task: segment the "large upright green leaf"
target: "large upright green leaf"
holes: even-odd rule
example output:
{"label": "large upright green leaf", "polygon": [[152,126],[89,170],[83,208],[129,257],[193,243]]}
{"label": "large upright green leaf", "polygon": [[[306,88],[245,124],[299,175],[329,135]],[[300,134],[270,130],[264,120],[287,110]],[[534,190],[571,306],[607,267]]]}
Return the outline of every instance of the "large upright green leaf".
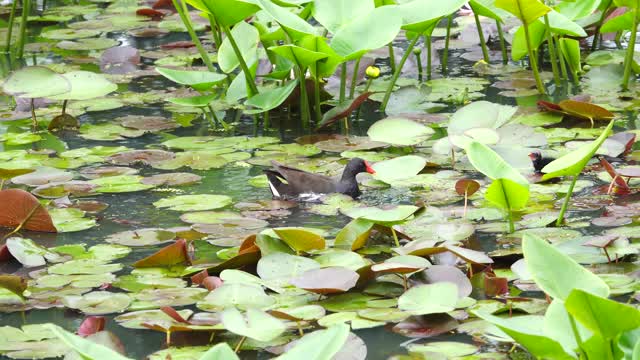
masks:
{"label": "large upright green leaf", "polygon": [[481,16],[488,17],[498,21],[503,22],[505,17],[509,16],[509,13],[495,6],[495,0],[471,0],[469,2],[474,12]]}
{"label": "large upright green leaf", "polygon": [[543,330],[543,318],[540,316],[531,315],[508,318],[503,318],[492,315],[488,313],[474,312],[475,315],[495,325],[506,333],[529,351],[535,358],[545,359],[564,360],[575,359],[575,357],[567,354],[558,342],[544,335]]}
{"label": "large upright green leaf", "polygon": [[497,153],[487,146],[477,141],[472,141],[466,150],[470,162],[477,170],[493,180],[498,179],[508,179],[514,182],[528,187],[529,183],[525,177],[505,161]]}
{"label": "large upright green leaf", "polygon": [[551,8],[545,5],[538,0],[496,0],[495,5],[499,8],[506,10],[521,20],[524,24],[529,25],[539,18],[551,11]]}
{"label": "large upright green leaf", "polygon": [[306,35],[311,34],[315,35],[317,33],[316,29],[302,18],[285,8],[279,6],[268,0],[257,0],[261,7],[266,12],[277,22],[278,22],[288,35],[294,40]]}
{"label": "large upright green leaf", "polygon": [[606,339],[613,339],[623,332],[640,328],[640,310],[632,306],[617,302],[603,297],[597,296],[579,289],[574,289],[566,300],[565,305],[568,312],[578,321],[590,330],[600,335]]}
{"label": "large upright green leaf", "polygon": [[396,11],[397,6],[382,6],[366,14],[358,17],[351,22],[341,27],[335,34],[330,44],[333,49],[340,55],[349,60],[357,59],[369,51],[375,49],[382,47],[394,40],[400,30],[402,23],[402,19]]}
{"label": "large upright green leaf", "polygon": [[524,185],[505,178],[501,178],[499,179],[495,179],[485,192],[485,198],[492,203],[507,210],[518,210],[525,207],[529,199],[529,189],[528,185]]}
{"label": "large upright green leaf", "polygon": [[58,95],[70,91],[71,85],[68,79],[48,68],[40,66],[26,67],[11,73],[2,86],[2,90],[6,93],[17,97],[30,98],[48,97]]}
{"label": "large upright green leaf", "polygon": [[351,22],[356,18],[372,11],[375,7],[373,1],[369,0],[314,0],[313,17],[331,33],[335,33],[343,26]]}
{"label": "large upright green leaf", "polygon": [[544,239],[530,233],[525,233],[522,242],[522,248],[527,267],[532,277],[538,286],[551,297],[566,300],[573,289],[581,289],[600,296],[607,297],[610,291],[608,286],[602,279],[583,267],[567,255],[562,253]]}
{"label": "large upright green leaf", "polygon": [[334,358],[334,355],[340,351],[347,340],[349,333],[349,326],[345,324],[336,324],[324,330],[319,330],[309,333],[304,336],[290,350],[274,359],[281,360],[330,360]]}
{"label": "large upright green leaf", "polygon": [[553,161],[544,167],[541,171],[546,174],[543,177],[544,180],[568,175],[575,176],[579,175],[582,170],[588,162],[594,155],[608,136],[614,124],[613,119],[597,139],[592,142],[581,147]]}
{"label": "large upright green leaf", "polygon": [[156,67],[155,70],[168,79],[179,84],[190,86],[199,91],[209,90],[213,86],[225,80],[227,76],[219,73],[207,71],[182,70],[159,67]]}
{"label": "large upright green leaf", "polygon": [[640,7],[640,2],[637,1],[639,0],[614,0],[614,4],[618,7],[625,7],[634,9],[635,8]]}
{"label": "large upright green leaf", "polygon": [[574,39],[566,38],[561,38],[558,43],[569,66],[571,72],[576,76],[580,72],[582,68],[581,63],[581,54],[579,41]]}
{"label": "large upright green leaf", "polygon": [[252,97],[245,102],[245,105],[251,106],[257,108],[254,110],[248,110],[244,112],[250,114],[268,111],[278,107],[287,99],[296,87],[298,83],[298,80],[293,80],[284,86],[279,86],[266,91],[262,91],[258,94]]}
{"label": "large upright green leaf", "polygon": [[281,56],[293,62],[299,66],[305,68],[309,67],[318,61],[329,56],[324,53],[310,50],[303,47],[298,46],[291,44],[285,44],[287,45],[273,46],[268,48],[268,50]]}
{"label": "large upright green leaf", "polygon": [[402,28],[406,30],[421,33],[433,28],[440,18],[451,14],[461,8],[468,0],[449,0],[445,1],[423,0],[414,0],[398,6],[397,10],[404,21]]}
{"label": "large upright green leaf", "polygon": [[334,74],[337,67],[340,64],[344,61],[343,57],[337,54],[327,43],[327,40],[323,37],[310,35],[300,39],[297,43],[297,45],[311,51],[325,54],[326,57],[316,62],[315,66],[310,66],[311,75],[315,78],[329,77]]}
{"label": "large upright green leaf", "polygon": [[[513,60],[520,60],[528,55],[528,51],[526,41],[524,27],[520,26],[514,35],[512,42],[511,55]],[[546,27],[544,23],[540,21],[536,21],[529,25],[529,35],[532,49],[538,49],[543,42],[545,41]]]}
{"label": "large upright green leaf", "polygon": [[598,7],[601,3],[601,0],[581,0],[577,1],[564,1],[560,2],[555,6],[555,10],[561,13],[568,18],[572,20],[580,19],[588,16],[592,14]]}
{"label": "large upright green leaf", "polygon": [[[243,58],[249,67],[253,65],[258,59],[257,49],[260,39],[258,30],[253,26],[245,22],[241,22],[230,31],[235,40],[239,48]],[[225,38],[222,43],[218,52],[218,64],[223,72],[230,73],[239,66],[239,61],[228,38]]]}
{"label": "large upright green leaf", "polygon": [[[573,21],[562,14],[554,10],[550,10],[547,14],[549,22],[549,26],[554,33],[565,35],[581,37],[586,37],[587,35],[583,28],[579,25]],[[541,18],[537,21],[543,21]]]}
{"label": "large upright green leaf", "polygon": [[236,0],[185,0],[191,5],[200,10],[209,14],[213,15],[217,23],[226,27],[230,27],[256,13],[261,8],[251,2]]}

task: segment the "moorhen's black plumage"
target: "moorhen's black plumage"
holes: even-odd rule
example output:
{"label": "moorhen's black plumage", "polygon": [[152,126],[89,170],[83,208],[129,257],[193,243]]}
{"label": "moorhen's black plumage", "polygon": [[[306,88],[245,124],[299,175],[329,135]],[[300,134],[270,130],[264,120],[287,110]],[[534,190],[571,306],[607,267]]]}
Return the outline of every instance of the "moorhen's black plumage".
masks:
{"label": "moorhen's black plumage", "polygon": [[540,151],[535,151],[531,153],[530,152],[529,156],[531,160],[536,174],[542,174],[542,169],[547,165],[556,159],[545,157],[543,157]]}
{"label": "moorhen's black plumage", "polygon": [[272,160],[273,169],[263,170],[267,176],[270,189],[274,198],[281,199],[308,200],[317,198],[320,194],[339,193],[348,195],[354,198],[358,197],[361,193],[355,176],[360,173],[367,172],[373,174],[375,172],[365,160],[358,158],[352,158],[343,171],[342,177],[338,180],[323,175],[311,173],[284,165]]}

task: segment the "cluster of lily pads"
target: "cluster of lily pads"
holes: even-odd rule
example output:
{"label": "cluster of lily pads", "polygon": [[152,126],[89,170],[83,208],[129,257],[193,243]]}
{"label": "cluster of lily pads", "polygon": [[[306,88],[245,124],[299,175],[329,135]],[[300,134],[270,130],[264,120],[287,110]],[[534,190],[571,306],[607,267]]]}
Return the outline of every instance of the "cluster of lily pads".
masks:
{"label": "cluster of lily pads", "polygon": [[[3,81],[3,92],[14,97],[0,115],[0,225],[9,229],[0,248],[1,264],[21,264],[18,273],[0,275],[0,310],[35,312],[63,308],[88,317],[79,330],[44,323],[0,328],[0,353],[12,358],[47,358],[73,353],[89,359],[124,359],[129,350],[104,328],[105,320],[138,334],[154,331],[165,333],[167,348],[149,344],[149,358],[237,359],[240,350],[266,351],[285,359],[307,358],[325,348],[318,358],[365,358],[374,347],[358,336],[361,329],[379,328],[417,339],[457,332],[476,342],[418,340],[394,351],[398,358],[506,359],[523,349],[538,358],[634,359],[640,357],[637,219],[640,209],[633,201],[639,183],[634,130],[626,131],[625,112],[636,108],[633,92],[619,92],[634,70],[633,49],[592,51],[583,61],[592,68],[584,74],[578,40],[590,26],[603,33],[635,28],[638,7],[635,1],[560,1],[551,7],[537,1],[471,0],[474,17],[454,16],[464,1],[348,1],[299,1],[178,0],[147,5],[115,0],[107,6],[69,5],[46,9],[41,16],[23,17],[20,24],[69,22],[67,28],[44,29],[38,42],[23,45],[39,65],[16,70]],[[353,156],[371,161],[377,174],[358,178],[365,193],[359,201],[335,193],[312,205],[270,200],[263,169],[275,160],[316,173],[337,175]],[[262,114],[265,130],[294,113],[308,128],[313,108],[316,127],[330,129],[341,118],[359,120],[343,124],[364,136],[328,134],[305,135],[288,144],[273,136],[212,136],[205,123],[234,132],[245,114]],[[557,102],[538,101],[536,94],[552,89],[541,83],[570,73],[585,95]],[[133,38],[166,36],[169,31],[187,33],[190,40],[142,51],[105,35],[125,33]],[[501,52],[488,50],[494,22],[503,54],[509,41],[514,61],[528,55],[535,75],[514,64],[503,65],[490,57]],[[479,76],[465,77],[448,63],[449,48],[464,51],[463,58],[482,61],[464,69]],[[359,131],[360,115],[379,104],[388,116]],[[32,231],[77,234],[52,247],[40,242]],[[534,176],[528,153],[539,150],[554,160]],[[482,100],[487,92],[496,90],[520,106],[502,105]],[[425,52],[396,48],[392,43],[401,32],[413,48],[424,38]],[[537,71],[545,40],[553,74]],[[199,335],[182,347],[175,344],[182,332]],[[438,63],[455,77],[439,78],[431,68]],[[51,62],[50,51],[65,56],[65,63]],[[86,62],[99,65],[102,74],[86,70]],[[36,119],[49,124],[50,132],[39,129]],[[208,27],[214,39],[197,37]],[[91,239],[94,230],[110,233]],[[443,49],[441,61],[431,48]],[[146,115],[127,113],[139,107]],[[206,127],[197,127],[202,113]],[[113,231],[114,222],[127,228]]]}

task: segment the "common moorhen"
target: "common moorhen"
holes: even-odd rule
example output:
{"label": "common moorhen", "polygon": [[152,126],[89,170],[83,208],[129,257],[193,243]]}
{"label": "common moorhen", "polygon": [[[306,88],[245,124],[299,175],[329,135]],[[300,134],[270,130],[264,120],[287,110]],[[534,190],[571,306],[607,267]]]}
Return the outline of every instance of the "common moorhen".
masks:
{"label": "common moorhen", "polygon": [[287,199],[307,201],[312,201],[317,199],[321,194],[338,193],[346,194],[354,198],[358,197],[361,193],[355,176],[360,173],[367,172],[373,174],[375,173],[368,162],[359,158],[352,158],[343,171],[342,177],[338,180],[323,175],[311,173],[284,165],[272,160],[273,169],[264,170],[268,180],[270,189],[274,198],[279,199]]}
{"label": "common moorhen", "polygon": [[555,160],[555,159],[547,157],[543,157],[540,151],[534,151],[529,154],[529,156],[531,160],[536,174],[542,174],[542,169],[547,165],[553,161]]}

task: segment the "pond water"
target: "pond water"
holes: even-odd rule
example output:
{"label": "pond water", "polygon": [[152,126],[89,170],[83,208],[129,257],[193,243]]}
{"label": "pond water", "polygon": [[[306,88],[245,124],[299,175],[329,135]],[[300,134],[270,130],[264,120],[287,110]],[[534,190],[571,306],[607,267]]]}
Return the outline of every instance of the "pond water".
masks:
{"label": "pond water", "polygon": [[[52,234],[22,231],[22,235],[45,247],[82,243],[89,247],[103,243],[111,235],[125,231],[148,228],[176,228],[189,226],[179,218],[182,212],[159,209],[153,203],[170,196],[196,194],[217,194],[230,196],[234,204],[271,199],[268,187],[251,185],[266,167],[254,165],[247,159],[236,162],[232,161],[218,169],[202,170],[183,168],[174,171],[189,172],[202,177],[197,184],[182,186],[162,186],[145,191],[95,194],[80,199],[104,202],[109,205],[104,211],[86,216],[96,219],[96,226],[82,231]],[[277,138],[284,144],[294,143],[296,139],[311,132],[300,128],[296,113],[287,116],[285,111],[272,111],[270,120],[275,126],[267,130],[254,126],[254,117],[242,115],[229,132],[211,131],[209,123],[197,113],[190,126],[116,141],[87,140],[74,132],[64,132],[58,136],[69,150],[102,146],[123,146],[129,149],[164,149],[160,143],[177,137],[196,136],[268,136]],[[637,224],[639,212],[633,205],[638,199],[638,194],[619,198],[596,192],[598,188],[608,186],[593,173],[580,177],[584,182],[579,185],[570,208],[570,227],[582,236],[601,235],[608,229],[618,229],[615,223],[599,226],[590,224],[591,220],[607,214],[617,205],[621,208],[632,208],[618,218],[630,219],[621,224],[630,229]],[[509,349],[459,332],[448,332],[426,339],[406,337],[391,331],[392,323],[385,326],[354,330],[367,346],[367,359],[386,359],[393,355],[406,354],[406,342],[457,341],[478,345],[486,352],[496,349]],[[450,195],[439,197],[413,184],[409,187],[381,187],[366,178],[359,201],[370,206],[411,205],[421,202],[445,213],[459,211],[464,203],[463,198]],[[493,212],[475,214],[473,218],[479,231],[464,240],[465,247],[488,253],[495,251],[496,268],[507,268],[519,257],[518,252],[508,254],[520,240],[495,230],[506,225],[500,219],[484,218]],[[330,239],[352,219],[342,214],[321,215],[311,209],[314,204],[302,204],[281,214],[267,218],[268,227],[302,227],[323,229]],[[26,324],[54,323],[72,331],[78,328],[86,316],[79,311],[60,307],[0,314],[0,325],[20,327]],[[106,315],[106,328],[120,338],[129,357],[141,359],[158,350],[166,348],[164,333],[124,328],[112,320],[119,314]],[[170,119],[176,117],[179,111],[170,111],[164,101],[152,101],[109,110],[84,112],[77,118],[82,125],[104,123],[123,116],[157,116]],[[451,49],[448,77],[486,79],[490,85],[505,80],[504,74],[478,75],[476,61],[467,60],[463,55],[480,49],[461,45],[460,49]],[[447,155],[432,154],[430,150],[440,133],[424,146],[418,148],[417,153],[433,162],[423,173],[440,175],[449,182],[453,178],[470,177],[482,180],[482,175],[472,171],[468,164],[455,169],[463,173],[445,174],[442,170],[452,170]],[[178,85],[151,73],[119,84],[118,93],[161,93],[160,100]],[[505,105],[521,106],[528,113],[535,112],[536,95],[516,97],[504,96],[503,90],[495,86],[482,86],[474,98]],[[99,70],[92,59],[85,63],[74,53],[57,50],[38,54],[26,59],[27,65],[76,64],[80,69]],[[158,50],[161,44],[190,39],[186,33],[172,33],[161,38],[138,39],[123,32],[110,33],[107,37],[119,40],[121,46],[131,46],[141,50]],[[370,126],[385,116],[379,112],[377,102],[367,101],[359,112],[360,118],[352,119],[349,135],[366,137]],[[557,211],[569,182],[565,180],[552,190],[545,192],[539,189],[535,203],[540,213]],[[164,245],[133,247],[131,253],[119,260],[125,267],[116,274],[127,274],[134,269],[131,264],[158,251]],[[618,264],[597,264],[592,268],[599,273],[626,275],[637,273],[637,263],[622,262]],[[208,335],[196,332],[174,332],[172,336],[172,346],[207,344]],[[0,151],[44,149],[61,142],[51,141],[9,146],[0,142]],[[0,273],[27,275],[34,269],[25,269],[16,260],[0,263]],[[555,102],[580,93],[580,89],[565,81],[563,88],[545,99]],[[30,119],[0,122],[0,135],[30,127]],[[316,168],[335,174],[346,162],[339,159],[339,153],[326,152],[312,157],[340,160],[339,167],[321,165]],[[431,124],[441,122],[436,115],[418,114],[409,102],[407,109],[420,123]],[[139,175],[146,177],[172,171],[137,165],[130,166],[139,170]],[[637,129],[636,111],[627,111],[618,118],[626,121],[627,130]],[[461,108],[461,104],[444,103],[443,107],[433,114],[449,115]],[[268,352],[244,351],[240,357],[264,359],[272,357]],[[390,246],[393,238],[378,236],[371,244]],[[562,123],[569,129],[588,129],[588,123]],[[210,254],[227,247],[208,245],[205,250],[202,244],[198,249]],[[41,27],[30,25],[31,41],[42,40],[37,34]],[[153,70],[153,59],[143,57],[143,63],[138,68]],[[388,59],[377,59],[375,63],[388,75]],[[476,209],[488,208],[477,194],[472,201]],[[525,291],[518,295],[543,299],[542,293]],[[225,116],[227,122],[234,122],[237,113],[230,109]],[[6,69],[19,67],[14,61],[5,58]],[[409,154],[409,149],[397,147],[394,155]],[[430,318],[432,328],[446,320]],[[395,44],[398,48],[406,48],[406,41],[398,39]],[[431,189],[436,192],[445,192],[435,181]],[[433,78],[442,78],[438,65],[434,70]],[[9,97],[3,97],[6,109],[13,105]],[[476,289],[472,295],[478,300],[485,295]],[[492,59],[499,57],[499,47],[493,47]],[[637,275],[630,277],[633,285],[638,290]],[[454,230],[442,227],[444,237]],[[549,231],[550,236],[570,236]],[[231,204],[223,210],[238,211]],[[66,170],[77,174],[82,167]],[[439,261],[448,265],[451,261],[444,257]],[[440,48],[434,55],[440,59],[442,52]],[[46,31],[64,26],[47,26]],[[626,237],[633,239],[634,235],[624,231]],[[86,166],[105,165],[100,161]],[[199,311],[194,305],[183,308]],[[427,222],[424,227],[438,226]],[[547,133],[549,137],[564,135]],[[627,292],[623,299],[631,301]],[[26,186],[10,185],[28,190]],[[580,138],[588,139],[592,133]],[[617,126],[616,131],[626,130]],[[237,338],[229,342],[235,345]]]}

